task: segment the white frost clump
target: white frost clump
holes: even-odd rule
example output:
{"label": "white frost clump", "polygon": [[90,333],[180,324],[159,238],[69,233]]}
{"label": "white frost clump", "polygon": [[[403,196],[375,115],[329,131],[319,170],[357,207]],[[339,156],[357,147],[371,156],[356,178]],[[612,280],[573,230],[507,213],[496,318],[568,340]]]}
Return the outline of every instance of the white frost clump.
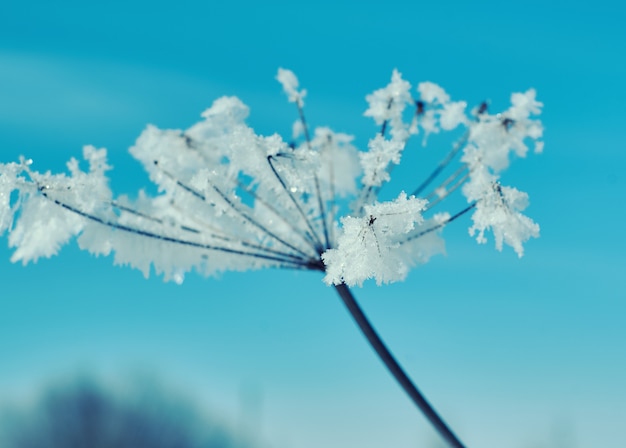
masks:
{"label": "white frost clump", "polygon": [[404,140],[409,137],[408,127],[403,121],[403,113],[408,105],[412,104],[412,100],[410,92],[411,86],[408,82],[402,79],[402,75],[396,70],[393,70],[391,82],[384,88],[378,90],[365,97],[370,107],[365,111],[364,115],[373,118],[377,125],[382,125],[387,122],[391,129],[391,134],[393,139]]}
{"label": "white frost clump", "polygon": [[449,95],[437,84],[430,82],[422,82],[417,87],[421,101],[428,107],[419,119],[419,125],[425,130],[424,144],[429,134],[434,133],[438,133],[441,129],[446,130],[451,130],[456,128],[460,125],[468,125],[468,120],[465,114],[467,103],[463,101],[452,102]]}
{"label": "white frost clump", "polygon": [[296,76],[292,71],[287,69],[279,68],[276,78],[281,84],[285,93],[286,93],[290,102],[294,102],[300,107],[304,107],[304,102],[303,100],[307,93],[305,89],[298,91],[299,82]]}
{"label": "white frost clump", "polygon": [[540,152],[544,144],[539,140],[543,133],[543,128],[540,122],[531,117],[541,112],[542,103],[536,101],[534,88],[523,94],[517,93],[511,96],[512,106],[505,112],[493,115],[483,113],[477,117],[477,122],[473,123],[469,130],[468,144],[463,161],[471,165],[477,163],[498,172],[504,170],[509,166],[511,152],[519,157],[525,157],[528,151],[527,140],[535,141],[536,152]]}
{"label": "white frost clump", "polygon": [[408,273],[409,267],[404,253],[399,249],[405,236],[409,234],[415,227],[424,221],[421,213],[427,201],[413,197],[408,198],[403,191],[395,201],[378,203],[365,206],[365,215],[360,217],[347,216],[341,219],[343,230],[337,241],[337,248],[326,251],[322,258],[327,267],[324,281],[328,284],[338,284],[344,282],[349,285],[362,284],[366,279],[375,278],[378,285],[404,279]]}
{"label": "white frost clump", "polygon": [[494,233],[496,248],[501,252],[504,242],[513,248],[520,258],[523,254],[523,244],[530,238],[539,236],[539,226],[521,213],[528,205],[528,194],[511,187],[501,186],[495,179],[484,179],[482,184],[475,182],[466,184],[464,189],[466,195],[476,202],[476,209],[472,217],[473,224],[469,230],[470,235],[477,235],[476,240],[480,243],[486,243],[485,231],[490,230]]}
{"label": "white frost clump", "polygon": [[[52,195],[56,198],[72,203],[75,210],[90,214],[100,208],[102,204],[110,200],[111,196],[105,172],[110,169],[106,162],[106,150],[87,146],[83,150],[84,159],[89,163],[89,170],[85,172],[81,171],[77,159],[71,159],[67,164],[70,175],[46,173],[42,174],[30,171],[29,164],[22,164],[21,169],[25,171],[31,179],[32,183],[22,183],[20,192],[21,196],[20,200],[21,204],[19,217],[9,236],[9,245],[16,248],[11,261],[21,261],[25,264],[30,261],[36,261],[41,257],[50,257],[57,254],[60,247],[84,229],[84,220],[79,213],[68,213],[68,209],[51,199]],[[2,172],[0,183],[2,179],[6,172]]]}
{"label": "white frost clump", "polygon": [[19,205],[20,204],[11,204],[11,197],[14,191],[17,191],[22,182],[18,175],[22,170],[22,164],[14,163],[10,163],[5,165],[0,165],[0,234],[12,227],[13,221],[13,216]]}
{"label": "white frost clump", "polygon": [[[296,103],[298,120],[293,127],[293,142],[287,144],[280,135],[259,136],[246,122],[250,109],[236,97],[219,97],[202,115],[202,119],[187,129],[161,129],[149,124],[129,151],[141,163],[159,190],[153,198],[141,190],[132,196],[115,196],[109,187],[106,151],[87,145],[83,152],[86,169],[75,159],[68,161],[66,174],[33,171],[30,160],[0,165],[0,233],[8,232],[9,246],[16,248],[11,260],[27,262],[54,255],[63,244],[76,237],[80,248],[97,255],[112,255],[115,263],[129,265],[148,275],[153,271],[179,283],[190,269],[207,276],[224,271],[269,268],[303,269],[324,272],[326,284],[360,285],[370,277],[380,284],[404,279],[412,267],[426,262],[433,255],[444,252],[443,227],[472,211],[470,232],[482,244],[491,230],[498,250],[508,243],[521,257],[525,241],[539,235],[539,226],[522,214],[529,202],[526,194],[500,183],[501,172],[516,158],[525,157],[530,142],[538,153],[543,147],[541,122],[535,118],[542,111],[534,90],[511,95],[511,108],[492,115],[483,104],[468,116],[465,101],[453,101],[443,88],[431,82],[419,83],[415,100],[410,84],[394,69],[389,84],[367,96],[366,116],[371,117],[379,129],[364,152],[355,148],[354,137],[322,126],[309,131],[304,116],[304,91],[292,71],[280,68],[277,77],[290,102]],[[393,201],[382,201],[378,194],[391,178],[392,167],[398,165],[410,139],[421,128],[425,135],[460,128],[465,132],[426,180],[416,179],[413,194],[400,193]],[[470,205],[460,210],[441,210],[448,196],[461,191]]]}
{"label": "white frost clump", "polygon": [[359,154],[364,174],[362,181],[363,185],[379,187],[390,179],[389,169],[391,164],[400,164],[401,153],[405,146],[404,142],[395,140],[387,140],[379,134],[368,143],[369,151]]}

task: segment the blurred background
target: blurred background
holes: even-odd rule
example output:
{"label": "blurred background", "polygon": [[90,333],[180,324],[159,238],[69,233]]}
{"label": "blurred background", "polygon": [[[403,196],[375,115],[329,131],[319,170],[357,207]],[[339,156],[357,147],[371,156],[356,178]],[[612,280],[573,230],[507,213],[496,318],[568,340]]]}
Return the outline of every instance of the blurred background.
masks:
{"label": "blurred background", "polygon": [[115,447],[120,448],[244,448],[253,446],[243,433],[227,426],[217,418],[204,415],[185,398],[166,390],[148,377],[136,378],[116,390],[89,377],[80,376],[69,380],[49,384],[37,401],[26,406],[5,407],[0,415],[0,442],[2,447],[25,448],[82,447],[97,448]]}
{"label": "blurred background", "polygon": [[[511,93],[534,87],[544,104],[545,152],[516,162],[502,180],[530,194],[528,214],[541,225],[541,238],[530,242],[522,260],[509,248],[498,254],[491,242],[481,247],[467,236],[468,217],[445,229],[447,254],[412,272],[405,282],[379,288],[369,282],[354,294],[411,376],[469,448],[607,448],[624,446],[621,428],[626,420],[626,245],[622,222],[626,183],[622,172],[626,158],[626,75],[624,9],[619,2],[500,2],[293,2],[129,1],[87,2],[35,0],[0,4],[0,157],[5,163],[24,155],[34,160],[34,169],[58,171],[87,144],[109,148],[113,191],[132,194],[149,180],[126,151],[148,122],[163,128],[188,128],[219,95],[236,95],[252,108],[249,122],[258,133],[289,136],[296,113],[274,78],[279,66],[294,70],[307,90],[306,111],[309,123],[356,135],[356,144],[363,149],[377,128],[364,114],[366,94],[385,85],[395,67],[413,84],[430,80],[443,86],[453,98],[475,105],[488,98],[493,112],[507,107]],[[373,354],[333,291],[322,283],[320,275],[282,271],[225,274],[217,280],[189,274],[181,287],[82,253],[71,242],[57,257],[24,267],[12,264],[5,238],[0,248],[0,405],[11,418],[38,418],[46,391],[79,388],[83,377],[94,378],[103,401],[134,395],[125,378],[148,378],[177,391],[203,415],[213,415],[233,433],[247,437],[258,445],[279,448],[348,447],[441,447],[440,441]],[[393,172],[395,185],[416,185],[412,164]],[[451,142],[439,139],[431,142],[441,155]]]}

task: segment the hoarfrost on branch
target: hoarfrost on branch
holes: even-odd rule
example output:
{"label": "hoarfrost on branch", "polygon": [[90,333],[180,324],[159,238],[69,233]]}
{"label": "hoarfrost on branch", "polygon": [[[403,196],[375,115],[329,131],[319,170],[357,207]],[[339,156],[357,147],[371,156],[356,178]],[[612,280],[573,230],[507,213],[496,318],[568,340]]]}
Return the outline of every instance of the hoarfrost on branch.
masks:
{"label": "hoarfrost on branch", "polygon": [[[0,232],[9,234],[9,246],[16,248],[11,260],[25,263],[56,254],[61,246],[76,236],[80,248],[95,254],[114,255],[114,263],[134,266],[147,276],[153,268],[167,280],[182,281],[186,272],[194,269],[205,276],[232,269],[288,268],[324,271],[326,284],[360,284],[372,277],[378,284],[403,280],[411,268],[444,251],[441,229],[463,214],[472,212],[470,234],[485,243],[488,231],[493,232],[497,250],[507,243],[521,256],[524,242],[539,235],[539,226],[522,214],[528,203],[528,196],[515,188],[501,185],[500,177],[513,158],[525,157],[532,141],[536,152],[543,150],[541,122],[536,119],[542,108],[533,89],[512,95],[510,109],[491,115],[485,103],[466,113],[467,102],[455,101],[439,86],[430,82],[420,83],[415,91],[396,69],[389,84],[367,96],[366,114],[380,127],[363,152],[356,149],[352,137],[321,126],[310,132],[303,113],[305,92],[294,73],[280,68],[276,77],[290,101],[296,104],[299,116],[294,127],[293,141],[287,142],[277,135],[260,136],[245,123],[250,109],[236,97],[220,97],[202,115],[202,120],[185,130],[163,130],[149,124],[130,150],[158,187],[158,194],[152,198],[141,191],[133,197],[115,196],[109,187],[106,151],[86,145],[83,152],[86,167],[73,158],[67,163],[67,173],[35,172],[29,159],[0,165]],[[428,135],[461,127],[465,132],[425,181],[417,182],[413,194],[402,192],[392,201],[379,201],[379,192],[390,179],[392,167],[399,164],[410,137],[423,132],[424,144]],[[458,191],[466,197],[468,206],[460,210],[440,210],[447,197]]]}

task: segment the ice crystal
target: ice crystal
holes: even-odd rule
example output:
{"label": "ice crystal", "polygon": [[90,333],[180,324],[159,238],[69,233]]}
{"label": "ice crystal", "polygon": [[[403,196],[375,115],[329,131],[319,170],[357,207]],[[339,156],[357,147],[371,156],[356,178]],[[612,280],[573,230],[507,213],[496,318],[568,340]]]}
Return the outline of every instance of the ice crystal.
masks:
{"label": "ice crystal", "polygon": [[[510,109],[491,115],[485,102],[467,115],[467,103],[453,100],[441,87],[428,81],[417,86],[418,99],[414,99],[411,85],[394,69],[389,85],[368,95],[366,113],[380,128],[370,140],[366,151],[358,151],[351,136],[321,126],[310,132],[303,113],[305,92],[293,72],[279,68],[277,78],[289,100],[297,105],[298,116],[289,145],[279,135],[260,136],[245,123],[250,109],[236,97],[221,97],[202,113],[202,120],[185,130],[163,130],[149,124],[129,152],[142,164],[159,191],[153,198],[140,191],[134,198],[114,195],[108,187],[106,150],[87,146],[83,153],[87,168],[73,158],[64,174],[33,171],[30,161],[0,164],[0,232],[9,231],[9,245],[16,249],[11,260],[27,262],[56,254],[61,246],[76,236],[80,247],[94,254],[114,255],[114,262],[138,268],[147,276],[153,269],[167,280],[182,281],[185,273],[193,269],[206,276],[222,271],[267,268],[286,268],[324,271],[326,284],[360,284],[371,277],[380,284],[404,279],[411,268],[444,251],[441,228],[466,213],[473,212],[470,232],[482,244],[491,230],[497,249],[509,244],[521,257],[524,242],[539,235],[539,226],[521,213],[529,203],[526,193],[501,185],[500,176],[514,158],[526,157],[530,141],[538,153],[543,149],[541,124],[536,118],[542,107],[533,89],[512,95]],[[380,201],[379,192],[389,182],[392,167],[398,164],[411,137],[421,131],[426,136],[462,127],[466,131],[427,179],[417,186],[412,194],[401,193],[392,201]],[[464,193],[469,206],[447,212],[439,210],[447,197],[457,191]]]}

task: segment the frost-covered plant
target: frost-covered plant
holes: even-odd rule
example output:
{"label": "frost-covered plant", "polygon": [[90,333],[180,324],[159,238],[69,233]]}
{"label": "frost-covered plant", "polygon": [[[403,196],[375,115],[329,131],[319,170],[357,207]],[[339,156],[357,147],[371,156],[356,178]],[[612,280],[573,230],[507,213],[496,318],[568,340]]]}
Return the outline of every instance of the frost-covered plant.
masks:
{"label": "frost-covered plant", "polygon": [[[528,203],[527,194],[501,184],[500,175],[513,157],[524,157],[532,141],[536,152],[542,151],[542,125],[536,118],[542,107],[533,90],[512,95],[510,109],[491,115],[485,102],[467,113],[467,103],[453,100],[440,86],[429,82],[419,84],[416,93],[396,70],[389,84],[366,97],[369,106],[365,112],[380,128],[364,152],[356,149],[351,136],[320,127],[311,132],[303,116],[306,91],[300,89],[297,77],[289,70],[279,69],[277,79],[300,115],[293,127],[293,140],[287,142],[278,135],[259,136],[245,123],[249,108],[235,97],[220,97],[202,114],[203,120],[184,130],[162,130],[149,125],[129,152],[142,163],[160,192],[154,198],[140,191],[136,197],[114,196],[108,185],[106,151],[88,145],[83,152],[88,168],[82,170],[77,160],[71,159],[66,174],[42,173],[32,170],[30,160],[0,165],[0,232],[9,231],[9,245],[16,248],[11,261],[28,262],[53,255],[73,236],[81,248],[97,255],[114,253],[114,263],[131,265],[148,275],[152,268],[166,279],[182,283],[185,273],[193,269],[207,276],[221,271],[269,268],[301,269],[324,272],[324,282],[335,288],[371,344],[411,398],[452,446],[463,446],[421,395],[384,345],[360,309],[349,288],[371,278],[379,284],[404,280],[410,269],[444,250],[440,231],[458,217],[471,212],[470,234],[483,244],[490,230],[500,251],[506,242],[522,257],[524,241],[539,234],[539,226],[522,214]],[[391,201],[379,201],[379,191],[389,181],[392,167],[399,164],[409,138],[422,133],[423,144],[430,134],[453,130],[462,135],[430,175],[409,194],[401,190]],[[437,210],[453,192],[462,192],[468,205],[453,211]]]}

